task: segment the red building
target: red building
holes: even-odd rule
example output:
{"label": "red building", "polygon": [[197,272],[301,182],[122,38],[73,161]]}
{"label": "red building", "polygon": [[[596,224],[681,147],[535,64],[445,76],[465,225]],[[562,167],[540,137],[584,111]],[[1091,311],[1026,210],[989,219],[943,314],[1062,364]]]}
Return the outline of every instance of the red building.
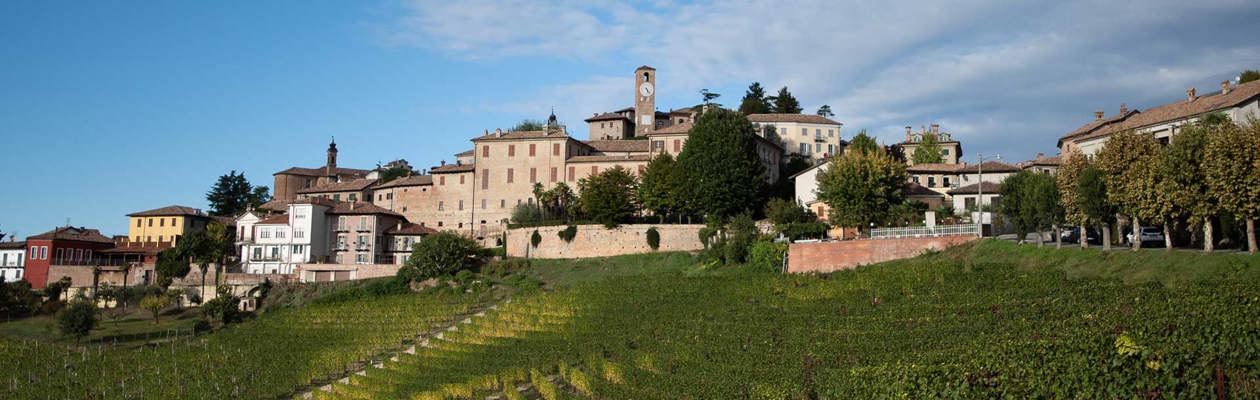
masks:
{"label": "red building", "polygon": [[46,287],[50,268],[53,265],[82,266],[89,269],[100,257],[100,251],[114,247],[113,240],[102,235],[98,230],[79,227],[60,227],[45,233],[28,237],[26,242],[27,250],[24,278],[36,289]]}

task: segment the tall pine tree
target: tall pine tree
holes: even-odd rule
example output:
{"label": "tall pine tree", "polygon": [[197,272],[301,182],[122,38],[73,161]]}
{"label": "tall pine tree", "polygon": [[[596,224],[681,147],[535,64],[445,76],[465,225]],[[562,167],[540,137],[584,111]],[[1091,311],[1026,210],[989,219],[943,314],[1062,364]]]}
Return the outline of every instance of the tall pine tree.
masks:
{"label": "tall pine tree", "polygon": [[798,114],[804,110],[800,105],[799,101],[789,92],[787,87],[785,86],[778,91],[777,95],[772,98],[773,102],[772,109],[774,113]]}
{"label": "tall pine tree", "polygon": [[253,188],[243,174],[232,170],[228,174],[220,176],[215,184],[206,196],[210,206],[210,214],[217,216],[234,216],[244,211],[251,204],[251,200],[255,198]]}
{"label": "tall pine tree", "polygon": [[749,87],[741,101],[739,111],[745,115],[769,113],[771,111],[764,88],[757,82],[753,82]]}

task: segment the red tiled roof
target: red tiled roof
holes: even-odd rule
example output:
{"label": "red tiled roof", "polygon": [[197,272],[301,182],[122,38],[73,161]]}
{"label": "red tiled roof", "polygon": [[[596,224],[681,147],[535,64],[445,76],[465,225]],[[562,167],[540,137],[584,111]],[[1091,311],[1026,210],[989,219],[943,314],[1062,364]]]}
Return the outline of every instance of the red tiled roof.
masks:
{"label": "red tiled roof", "polygon": [[693,127],[694,123],[685,123],[681,124],[677,124],[668,126],[658,129],[653,130],[653,131],[646,134],[648,136],[666,134],[684,134],[689,133],[690,129]]}
{"label": "red tiled roof", "polygon": [[367,179],[354,179],[356,180],[343,181],[325,184],[297,190],[297,194],[322,193],[342,192],[353,191],[363,191],[377,182],[375,180]]}
{"label": "red tiled roof", "polygon": [[20,250],[25,248],[25,241],[5,241],[0,243],[0,250]]}
{"label": "red tiled roof", "polygon": [[265,218],[257,222],[256,225],[287,225],[289,222],[289,216],[286,214],[277,215]]}
{"label": "red tiled roof", "polygon": [[995,173],[1008,172],[1019,172],[1020,168],[1012,165],[994,161],[984,161],[982,169],[980,168],[981,164],[976,164],[968,165],[958,169],[958,173],[968,173],[991,172]]}
{"label": "red tiled roof", "polygon": [[619,113],[610,113],[605,113],[596,115],[584,120],[586,122],[610,121],[611,120],[625,120],[629,121],[631,118]]}
{"label": "red tiled roof", "polygon": [[127,214],[130,217],[155,216],[193,216],[206,217],[205,213],[198,209],[190,207],[175,205],[170,205],[170,206]]}
{"label": "red tiled roof", "polygon": [[503,140],[526,139],[555,138],[565,138],[569,137],[563,131],[555,130],[549,134],[545,131],[526,131],[504,132],[500,135],[493,132],[471,139],[473,141],[492,141]]}
{"label": "red tiled roof", "polygon": [[458,153],[453,156],[458,157],[464,157],[471,156],[475,155],[475,150],[471,149]]}
{"label": "red tiled roof", "polygon": [[583,142],[594,150],[600,152],[649,152],[650,141],[645,140],[591,140]]}
{"label": "red tiled roof", "polygon": [[432,175],[411,175],[413,176],[401,177],[377,186],[376,189],[381,189],[397,187],[432,185]]}
{"label": "red tiled roof", "polygon": [[327,212],[330,214],[353,215],[381,214],[385,215],[402,216],[395,212],[372,204],[368,202],[338,202],[332,209]]}
{"label": "red tiled roof", "polygon": [[906,168],[907,172],[957,172],[967,166],[964,164],[934,163],[926,163],[922,164],[916,164]]}
{"label": "red tiled roof", "polygon": [[475,165],[471,164],[448,164],[445,165],[434,167],[429,170],[430,174],[448,173],[471,172],[475,170]]}
{"label": "red tiled roof", "polygon": [[1218,90],[1196,98],[1192,101],[1185,99],[1151,108],[1141,112],[1131,111],[1122,116],[1093,122],[1062,137],[1060,143],[1065,140],[1082,140],[1111,135],[1121,131],[1141,128],[1209,113],[1233,107],[1260,96],[1260,80],[1232,86],[1228,92],[1223,94]]}
{"label": "red tiled roof", "polygon": [[565,161],[572,163],[597,162],[637,161],[650,161],[650,156],[647,154],[634,154],[629,156],[623,155],[601,155],[579,156],[570,157]]}
{"label": "red tiled roof", "polygon": [[278,199],[273,199],[269,201],[258,206],[258,209],[263,210],[278,211],[283,212],[287,210],[289,204],[293,203],[293,201],[286,201]]}
{"label": "red tiled roof", "polygon": [[972,184],[952,189],[946,192],[951,195],[968,194],[977,194],[981,188],[985,194],[998,194],[1001,185],[986,181],[981,183]]}
{"label": "red tiled roof", "polygon": [[1047,165],[1056,166],[1061,165],[1062,161],[1060,156],[1046,156],[1042,154],[1038,154],[1034,159],[1023,162],[1018,165],[1022,168],[1028,168],[1037,165]]}
{"label": "red tiled roof", "polygon": [[80,227],[59,227],[55,229],[35,236],[28,237],[27,240],[66,240],[114,244],[113,240],[103,235],[96,229],[91,229]]}
{"label": "red tiled roof", "polygon": [[426,235],[438,232],[434,229],[413,223],[403,223],[400,229],[398,226],[392,227],[385,232],[386,235]]}
{"label": "red tiled roof", "polygon": [[944,197],[944,195],[916,183],[911,182],[905,186],[903,192],[905,196],[910,197]]}
{"label": "red tiled roof", "polygon": [[819,115],[803,114],[773,113],[775,114],[751,114],[746,117],[750,122],[765,123],[789,122],[796,123],[808,123],[819,124],[842,125],[841,123]]}
{"label": "red tiled roof", "polygon": [[[308,176],[326,176],[325,167],[312,168],[292,167],[276,173],[272,175],[278,175],[282,174]],[[362,177],[371,172],[370,170],[336,167],[333,172],[338,176],[344,177],[349,176]]]}

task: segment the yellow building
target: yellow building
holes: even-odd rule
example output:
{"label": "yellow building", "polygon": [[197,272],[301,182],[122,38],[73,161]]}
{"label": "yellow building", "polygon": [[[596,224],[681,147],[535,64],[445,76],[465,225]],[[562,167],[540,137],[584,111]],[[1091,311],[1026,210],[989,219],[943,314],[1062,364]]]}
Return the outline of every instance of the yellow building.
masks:
{"label": "yellow building", "polygon": [[212,218],[196,208],[173,205],[156,209],[128,214],[129,222],[128,241],[135,244],[156,245],[160,247],[173,246],[181,236],[191,233],[205,230]]}

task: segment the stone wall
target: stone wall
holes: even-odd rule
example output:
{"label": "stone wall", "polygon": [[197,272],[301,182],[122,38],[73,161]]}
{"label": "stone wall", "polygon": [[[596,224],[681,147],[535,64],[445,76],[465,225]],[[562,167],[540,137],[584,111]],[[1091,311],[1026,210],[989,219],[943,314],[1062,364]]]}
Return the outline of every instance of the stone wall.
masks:
{"label": "stone wall", "polygon": [[798,243],[789,245],[788,273],[829,272],[856,268],[857,266],[913,257],[919,255],[928,250],[940,250],[977,239],[977,236],[948,236],[938,237],[883,239],[871,239],[810,243]]}
{"label": "stone wall", "polygon": [[[558,232],[565,229],[565,226],[552,226],[533,228],[519,228],[509,230],[507,236],[507,252],[509,256],[516,257],[545,258],[587,258],[653,252],[646,242],[646,231],[652,227],[656,227],[661,239],[658,251],[697,251],[703,248],[697,233],[705,226],[699,224],[681,225],[667,225],[635,224],[608,229],[600,225],[577,225],[577,232],[572,242],[566,242],[558,236]],[[536,229],[542,238],[538,248],[530,248],[530,238]]]}

